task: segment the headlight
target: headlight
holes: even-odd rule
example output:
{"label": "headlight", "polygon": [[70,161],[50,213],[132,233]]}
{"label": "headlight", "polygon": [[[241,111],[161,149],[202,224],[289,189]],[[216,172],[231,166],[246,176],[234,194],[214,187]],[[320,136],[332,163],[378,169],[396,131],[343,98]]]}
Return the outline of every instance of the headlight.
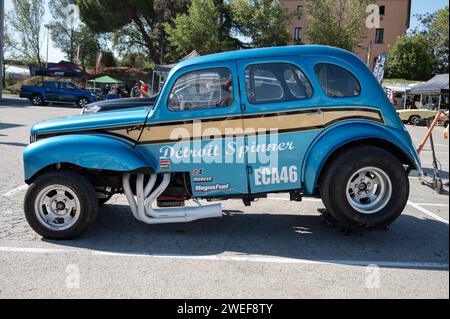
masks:
{"label": "headlight", "polygon": [[81,112],[81,115],[92,114],[99,112],[101,109],[101,107],[97,106],[87,106],[83,108]]}

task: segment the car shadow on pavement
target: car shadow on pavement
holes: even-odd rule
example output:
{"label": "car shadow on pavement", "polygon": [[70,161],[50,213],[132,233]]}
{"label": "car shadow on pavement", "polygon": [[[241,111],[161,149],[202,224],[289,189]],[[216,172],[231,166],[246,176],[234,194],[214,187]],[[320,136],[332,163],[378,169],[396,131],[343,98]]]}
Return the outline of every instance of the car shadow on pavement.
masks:
{"label": "car shadow on pavement", "polygon": [[0,145],[17,146],[15,147],[25,147],[29,145],[24,143],[8,142],[0,142]]}
{"label": "car shadow on pavement", "polygon": [[412,263],[441,263],[448,264],[448,240],[449,230],[448,225],[431,219],[423,219],[404,214],[389,229],[363,234],[355,233],[347,235],[337,229],[330,229],[319,215],[306,215],[251,213],[232,212],[222,218],[209,219],[183,224],[171,224],[147,225],[134,219],[128,207],[121,205],[105,205],[101,210],[94,226],[77,240],[67,241],[49,241],[55,244],[106,252],[136,254],[191,256],[202,256],[229,253],[240,256],[255,255],[324,261],[338,260],[342,263],[357,261]]}
{"label": "car shadow on pavement", "polygon": [[[425,176],[430,178],[434,175],[434,171],[433,168],[422,168],[423,172],[427,175]],[[439,170],[440,179],[441,178],[447,180],[449,179],[449,172],[441,170]]]}
{"label": "car shadow on pavement", "polygon": [[14,108],[19,107],[24,108],[33,106],[30,102],[29,100],[17,98],[2,98],[4,99],[0,100],[0,107],[8,107],[8,108],[12,107]]}

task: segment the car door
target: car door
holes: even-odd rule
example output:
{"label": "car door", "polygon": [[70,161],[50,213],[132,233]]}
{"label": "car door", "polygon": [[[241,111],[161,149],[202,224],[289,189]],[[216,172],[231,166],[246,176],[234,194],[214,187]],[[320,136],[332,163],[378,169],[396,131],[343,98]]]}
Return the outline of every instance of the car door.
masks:
{"label": "car door", "polygon": [[45,97],[46,101],[53,101],[58,102],[59,100],[59,95],[60,91],[59,84],[58,82],[45,82],[44,87]]}
{"label": "car door", "polygon": [[193,197],[206,197],[223,196],[248,193],[248,184],[245,160],[242,113],[238,89],[238,79],[235,61],[224,62],[204,64],[187,67],[179,70],[171,76],[165,84],[155,107],[150,113],[145,127],[141,135],[138,145],[139,150],[155,163],[156,171],[160,173],[171,172],[185,172],[189,174]]}
{"label": "car door", "polygon": [[242,101],[244,127],[246,132],[247,163],[251,193],[265,193],[275,191],[297,190],[301,188],[301,165],[308,147],[320,132],[323,122],[323,118],[320,106],[321,98],[315,95],[311,81],[311,77],[306,75],[306,67],[298,56],[283,57],[242,60],[238,60],[238,68]]}
{"label": "car door", "polygon": [[60,85],[59,98],[61,102],[75,102],[76,100],[76,90],[75,86],[71,83],[67,82],[61,82]]}

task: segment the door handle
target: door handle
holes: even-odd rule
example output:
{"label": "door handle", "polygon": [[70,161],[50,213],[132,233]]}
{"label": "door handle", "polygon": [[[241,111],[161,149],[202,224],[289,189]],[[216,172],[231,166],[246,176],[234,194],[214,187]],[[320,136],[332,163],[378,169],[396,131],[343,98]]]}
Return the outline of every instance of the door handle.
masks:
{"label": "door handle", "polygon": [[314,109],[316,110],[312,110],[308,113],[306,114],[311,115],[317,115],[322,113],[322,110],[320,109]]}

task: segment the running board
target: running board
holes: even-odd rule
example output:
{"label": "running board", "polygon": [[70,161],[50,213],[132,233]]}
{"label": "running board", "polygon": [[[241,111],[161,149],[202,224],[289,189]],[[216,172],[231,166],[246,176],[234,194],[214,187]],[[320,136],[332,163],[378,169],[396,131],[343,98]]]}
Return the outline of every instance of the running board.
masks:
{"label": "running board", "polygon": [[168,186],[170,182],[170,174],[164,174],[162,182],[153,190],[157,178],[157,174],[152,174],[148,182],[144,188],[144,174],[137,174],[136,189],[137,197],[134,196],[130,186],[130,174],[127,173],[123,175],[123,188],[133,214],[136,219],[147,224],[182,223],[208,218],[222,217],[222,208],[221,204],[217,204],[194,207],[168,208],[163,208],[157,209],[153,208],[153,204],[157,199],[165,190]]}

